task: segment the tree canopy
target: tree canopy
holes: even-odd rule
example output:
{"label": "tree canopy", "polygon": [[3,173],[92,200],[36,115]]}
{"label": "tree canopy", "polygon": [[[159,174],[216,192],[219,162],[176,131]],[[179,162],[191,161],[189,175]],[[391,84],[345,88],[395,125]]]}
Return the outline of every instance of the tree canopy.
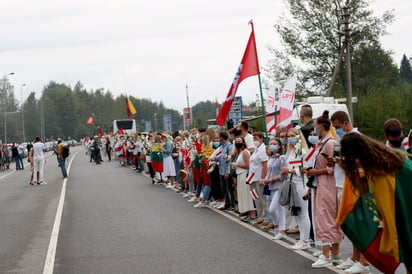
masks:
{"label": "tree canopy", "polygon": [[[273,58],[266,69],[267,76],[281,82],[293,74],[298,77],[298,92],[302,94],[322,94],[326,93],[340,50],[343,45],[343,37],[338,33],[343,27],[342,9],[347,1],[331,0],[286,0],[290,15],[284,14],[275,25],[275,30],[279,35],[282,42],[282,49],[271,48],[270,50],[273,54]],[[349,6],[351,26],[359,31],[358,35],[353,36],[351,45],[354,57],[361,49],[366,47],[379,45],[379,38],[386,33],[386,27],[394,20],[393,11],[387,11],[381,17],[375,16],[368,6],[368,1],[364,0],[349,1]],[[346,81],[341,77],[337,80],[338,85]]]}

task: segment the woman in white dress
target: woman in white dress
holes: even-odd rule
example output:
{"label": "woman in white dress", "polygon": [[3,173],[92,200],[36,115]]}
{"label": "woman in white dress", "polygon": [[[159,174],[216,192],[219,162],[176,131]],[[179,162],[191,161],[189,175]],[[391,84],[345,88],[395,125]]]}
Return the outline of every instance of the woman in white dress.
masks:
{"label": "woman in white dress", "polygon": [[237,156],[236,165],[237,185],[237,189],[238,207],[239,213],[249,213],[247,218],[252,219],[256,218],[254,205],[253,200],[249,192],[249,187],[246,183],[246,179],[249,168],[250,153],[247,149],[245,141],[243,137],[237,137],[235,140],[235,155]]}
{"label": "woman in white dress", "polygon": [[[297,216],[300,235],[299,240],[297,243],[289,248],[297,250],[309,249],[310,247],[309,241],[310,233],[310,222],[308,208],[308,202],[302,198],[307,193],[306,185],[303,183],[301,169],[302,164],[301,163],[303,157],[305,146],[305,142],[303,136],[299,136],[298,131],[294,128],[288,130],[288,145],[286,157],[287,159],[287,167],[281,168],[281,175],[287,177],[287,180],[290,180],[297,193],[298,201],[296,208],[296,212],[293,212],[293,215]],[[303,145],[302,149],[302,144],[298,140],[298,135]]]}
{"label": "woman in white dress", "polygon": [[170,180],[166,187],[170,188],[174,187],[175,182],[176,170],[174,165],[174,161],[172,157],[173,149],[173,145],[171,141],[169,139],[167,135],[162,135],[162,141],[164,142],[162,150],[163,158],[163,172],[164,176]]}

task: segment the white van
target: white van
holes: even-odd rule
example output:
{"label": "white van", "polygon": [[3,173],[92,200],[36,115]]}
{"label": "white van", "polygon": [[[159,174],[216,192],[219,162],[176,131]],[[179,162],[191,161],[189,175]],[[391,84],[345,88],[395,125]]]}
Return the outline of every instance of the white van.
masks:
{"label": "white van", "polygon": [[300,110],[303,105],[311,105],[313,112],[313,120],[322,115],[323,111],[328,110],[330,118],[336,111],[343,111],[348,114],[349,118],[350,118],[349,112],[346,104],[336,103],[336,100],[332,97],[315,96],[317,97],[308,97],[305,102],[299,102],[299,105],[295,106],[292,116],[292,125],[297,125],[300,118]]}
{"label": "white van", "polygon": [[136,133],[136,123],[135,119],[118,119],[113,121],[113,134],[115,134],[121,129],[123,130],[124,134],[131,135]]}

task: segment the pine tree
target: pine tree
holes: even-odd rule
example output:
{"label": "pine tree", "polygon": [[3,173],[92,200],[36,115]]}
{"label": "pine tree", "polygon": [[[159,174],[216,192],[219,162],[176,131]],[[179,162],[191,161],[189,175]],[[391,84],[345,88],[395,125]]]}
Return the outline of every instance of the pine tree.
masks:
{"label": "pine tree", "polygon": [[404,53],[402,60],[401,59],[400,71],[400,75],[401,79],[407,82],[412,83],[412,71],[410,62]]}

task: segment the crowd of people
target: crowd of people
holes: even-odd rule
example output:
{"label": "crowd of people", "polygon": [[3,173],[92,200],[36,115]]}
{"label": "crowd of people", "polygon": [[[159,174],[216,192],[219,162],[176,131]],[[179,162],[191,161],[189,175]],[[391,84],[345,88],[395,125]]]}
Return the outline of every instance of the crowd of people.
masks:
{"label": "crowd of people", "polygon": [[15,162],[16,171],[17,170],[24,170],[23,158],[27,156],[28,155],[24,153],[28,150],[24,144],[20,143],[15,143],[11,144],[1,144],[0,147],[0,171],[4,171],[10,169],[10,164],[14,162]]}
{"label": "crowd of people", "polygon": [[[175,188],[197,208],[208,207],[237,212],[241,220],[274,232],[273,237],[275,241],[285,239],[287,233],[299,232],[299,240],[289,247],[294,250],[308,250],[314,243],[319,249],[313,255],[319,258],[311,266],[312,268],[335,267],[349,273],[369,273],[368,253],[354,243],[352,256],[344,261],[340,254],[340,244],[348,230],[342,229],[345,221],[340,205],[349,192],[358,197],[367,193],[371,194],[370,198],[377,207],[376,212],[384,226],[389,222],[386,218],[393,218],[381,205],[387,202],[375,197],[372,187],[379,176],[394,176],[401,168],[410,183],[412,178],[410,147],[412,134],[405,138],[399,120],[391,119],[385,122],[383,131],[388,143],[382,144],[362,134],[352,126],[347,113],[338,110],[330,118],[327,110],[319,117],[312,119],[312,109],[308,104],[301,108],[300,125],[293,128],[277,127],[267,140],[266,134],[254,131],[247,122],[241,122],[233,129],[218,132],[214,129],[193,129],[186,132],[137,134],[133,136],[119,136],[115,139],[96,137],[84,142],[90,156],[90,161],[98,164],[105,154],[110,162],[112,151],[121,165],[131,166],[138,172],[148,171],[153,184],[164,184],[169,188]],[[394,248],[385,250],[411,269],[411,247],[411,220],[404,220],[398,230],[399,237],[404,233],[404,242],[399,244],[400,256]],[[405,202],[403,215],[412,211],[410,203]],[[367,146],[367,150],[359,148],[360,144]],[[383,236],[389,236],[385,226]],[[406,190],[406,195],[412,191],[410,186]],[[409,228],[409,232],[399,232]]]}

